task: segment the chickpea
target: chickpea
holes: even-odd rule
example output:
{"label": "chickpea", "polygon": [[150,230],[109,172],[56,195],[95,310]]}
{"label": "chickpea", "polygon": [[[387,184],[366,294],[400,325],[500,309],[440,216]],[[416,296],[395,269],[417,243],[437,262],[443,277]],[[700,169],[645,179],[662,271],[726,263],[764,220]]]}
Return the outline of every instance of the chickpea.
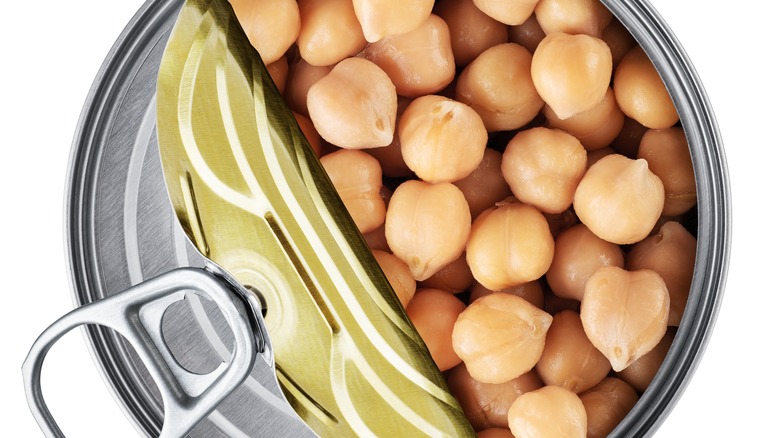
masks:
{"label": "chickpea", "polygon": [[637,242],[647,236],[660,216],[664,201],[663,186],[659,178],[650,171],[646,161],[641,159],[633,160],[620,155],[609,155],[600,160],[588,169],[576,190],[574,198],[574,209],[581,221],[595,234],[602,239],[617,244],[628,244]]}
{"label": "chickpea", "polygon": [[544,311],[552,315],[568,310],[578,313],[580,312],[580,301],[562,298],[554,294],[549,288],[549,287],[544,289]]}
{"label": "chickpea", "polygon": [[253,47],[257,50],[265,64],[269,64],[281,58],[297,38],[301,25],[298,6],[295,0],[230,0],[231,5],[240,24]]}
{"label": "chickpea", "polygon": [[386,207],[380,193],[382,185],[381,170],[378,162],[365,152],[352,150],[341,150],[322,157],[321,162],[348,211],[361,233],[368,233],[378,228],[385,220]]}
{"label": "chickpea", "polygon": [[539,281],[533,281],[497,291],[493,291],[478,283],[473,285],[469,298],[469,304],[484,296],[497,292],[512,294],[524,299],[539,309],[544,309],[544,292]]}
{"label": "chickpea", "polygon": [[595,150],[589,151],[587,157],[586,171],[590,167],[601,159],[609,155],[616,154],[616,151],[610,147],[606,147]]}
{"label": "chickpea", "polygon": [[472,0],[441,0],[435,6],[434,13],[441,17],[447,24],[450,32],[451,44],[456,65],[461,67],[470,63],[481,53],[491,47],[508,41],[508,26],[491,18],[478,9]]}
{"label": "chickpea", "polygon": [[393,253],[407,264],[416,280],[423,281],[448,264],[454,261],[462,254],[470,232],[471,222],[467,204],[461,192],[454,185],[447,183],[432,184],[411,180],[400,185],[394,193],[389,203],[386,220],[386,239]]}
{"label": "chickpea", "polygon": [[625,117],[624,125],[617,137],[613,141],[610,146],[618,153],[632,159],[636,157],[641,139],[648,129],[644,126],[629,117]]}
{"label": "chickpea", "polygon": [[478,299],[467,307],[457,318],[452,335],[452,342],[455,352],[463,361],[470,375],[479,382],[496,384],[504,383],[530,371],[538,361],[544,347],[546,333],[552,322],[551,316],[518,296],[497,292]]}
{"label": "chickpea", "polygon": [[547,119],[547,123],[549,127],[565,130],[577,138],[586,150],[590,151],[606,147],[616,138],[622,129],[625,118],[616,103],[612,89],[608,87],[606,96],[597,105],[590,109],[564,120],[559,119],[549,105],[544,107],[543,112]]}
{"label": "chickpea", "polygon": [[612,69],[611,54],[607,45],[600,39],[586,35],[570,35],[563,33],[553,33],[546,36],[539,45],[533,56],[531,70],[533,82],[539,94],[555,113],[559,119],[563,120],[588,110],[599,104],[605,96],[610,82]]}
{"label": "chickpea", "polygon": [[385,232],[385,226],[383,223],[380,227],[373,231],[366,233],[362,233],[368,247],[373,250],[379,250],[387,252],[391,251],[386,239]]}
{"label": "chickpea", "polygon": [[301,18],[301,29],[297,39],[297,44],[301,57],[310,64],[316,66],[327,66],[335,64],[348,57],[356,54],[362,50],[367,44],[354,11],[351,0],[298,0]]}
{"label": "chickpea", "polygon": [[308,93],[312,85],[330,73],[332,66],[322,67],[313,66],[301,59],[297,63],[291,64],[288,76],[288,82],[286,87],[285,98],[286,101],[294,111],[304,115],[309,116],[309,112],[306,104]]}
{"label": "chickpea", "polygon": [[518,397],[509,409],[509,426],[514,438],[563,438],[586,437],[587,427],[587,417],[585,409],[577,395],[563,388],[555,386],[546,386],[535,391],[528,392]]}
{"label": "chickpea", "polygon": [[676,327],[668,327],[667,331],[656,347],[630,365],[621,372],[617,373],[618,377],[629,383],[635,390],[641,393],[646,391],[655,376],[660,368],[672,344],[677,330]]}
{"label": "chickpea", "polygon": [[523,23],[532,15],[539,0],[474,0],[475,5],[484,13],[494,19],[502,23],[509,25],[518,25]]}
{"label": "chickpea", "polygon": [[378,250],[372,250],[372,253],[402,304],[405,309],[412,298],[416,289],[416,283],[407,265],[394,255],[384,251]]}
{"label": "chickpea", "polygon": [[534,206],[545,213],[557,214],[563,212],[571,206],[577,186],[584,174],[588,155],[578,140],[567,132],[541,127],[537,127],[517,133],[507,146],[502,161],[502,172],[514,195],[521,201]]}
{"label": "chickpea", "polygon": [[535,13],[541,27],[547,35],[557,32],[562,32],[570,34],[584,34],[594,37],[599,37],[612,19],[612,13],[598,0],[540,0],[536,6]]}
{"label": "chickpea", "polygon": [[535,52],[538,45],[546,35],[539,24],[534,13],[529,18],[519,25],[509,27],[509,41],[520,45],[524,47],[532,53]]}
{"label": "chickpea", "polygon": [[334,145],[349,149],[377,147],[389,145],[392,140],[396,120],[397,102],[395,88],[386,73],[370,61],[359,58],[348,58],[336,65],[330,73],[312,85],[307,96],[307,105],[311,119],[322,138]]}
{"label": "chickpea", "polygon": [[619,20],[613,19],[603,32],[601,38],[610,48],[612,56],[613,70],[617,67],[624,56],[633,48],[637,45],[637,43],[631,34]]}
{"label": "chickpea", "polygon": [[415,99],[404,112],[398,126],[402,154],[405,162],[421,179],[431,183],[456,181],[469,175],[479,164],[483,157],[487,142],[487,132],[478,114],[467,105],[441,96],[431,95]]}
{"label": "chickpea", "polygon": [[365,57],[383,69],[393,81],[399,95],[410,97],[417,97],[437,92],[446,87],[455,78],[455,66],[448,27],[444,21],[432,13],[419,27],[407,33],[386,37],[367,46],[364,52]]}
{"label": "chickpea", "polygon": [[266,66],[267,70],[273,81],[280,93],[280,94],[284,94],[288,74],[289,70],[289,67],[286,56],[283,56],[277,60],[267,65]]}
{"label": "chickpea", "polygon": [[547,213],[543,213],[549,225],[552,236],[555,238],[562,232],[571,227],[579,223],[579,220],[571,206],[568,209],[560,213],[553,214]]}
{"label": "chickpea", "polygon": [[454,261],[443,267],[429,278],[419,283],[420,287],[429,288],[434,288],[448,291],[454,294],[460,293],[468,289],[472,286],[474,279],[466,260],[466,255],[464,253]]}
{"label": "chickpea", "polygon": [[495,150],[487,148],[484,153],[483,157],[477,168],[466,177],[455,182],[453,184],[461,190],[469,205],[470,211],[473,219],[483,211],[494,206],[498,202],[511,195],[511,191],[501,172],[502,154]]}
{"label": "chickpea", "polygon": [[388,146],[366,149],[365,151],[376,158],[380,163],[384,176],[393,178],[410,177],[413,173],[406,164],[403,159],[400,143],[398,124],[404,112],[411,102],[410,99],[399,96],[396,120],[396,126],[394,132],[393,139]]}
{"label": "chickpea", "polygon": [[546,220],[535,208],[524,204],[517,203],[502,206],[485,212],[474,222],[471,235],[466,246],[467,260],[476,281],[492,290],[499,290],[538,279],[546,272],[552,262],[554,242]]}
{"label": "chickpea", "polygon": [[659,74],[646,54],[638,45],[628,52],[623,58],[615,71],[613,87],[618,105],[623,113],[650,129],[661,129],[673,126],[679,119],[675,106]]}
{"label": "chickpea", "polygon": [[456,297],[448,292],[435,289],[421,289],[416,292],[406,308],[407,315],[425,343],[440,371],[444,371],[454,367],[462,361],[454,352],[452,339],[454,326],[456,319],[465,309],[465,305]]}
{"label": "chickpea", "polygon": [[666,198],[662,214],[671,216],[683,214],[692,208],[697,202],[696,185],[692,161],[684,131],[677,127],[647,131],[641,140],[637,157],[646,160],[651,171],[659,177],[663,184]]}
{"label": "chickpea", "polygon": [[638,401],[638,396],[631,386],[618,378],[608,377],[595,387],[580,396],[587,415],[587,438],[605,438],[626,416]]}
{"label": "chickpea", "polygon": [[551,265],[546,274],[547,282],[554,293],[560,297],[580,301],[582,300],[587,281],[600,267],[611,266],[624,267],[624,258],[623,253],[619,246],[600,239],[583,224],[578,224],[562,232],[555,241],[554,257]]}
{"label": "chickpea", "polygon": [[322,148],[321,139],[310,119],[298,113],[293,111],[293,114],[300,128],[310,145],[316,156],[321,156]]}
{"label": "chickpea", "polygon": [[535,88],[531,76],[532,55],[527,49],[515,43],[507,43],[494,46],[486,50],[467,66],[459,76],[456,87],[456,96],[458,100],[471,106],[481,117],[488,131],[497,131],[517,129],[529,123],[543,107],[544,103]]}
{"label": "chickpea", "polygon": [[662,278],[656,273],[648,270],[626,271],[618,267],[608,266],[600,269],[588,280],[581,306],[581,317],[584,330],[592,344],[608,358],[614,370],[620,372],[655,347],[665,334],[669,313],[669,293]]}
{"label": "chickpea", "polygon": [[556,314],[548,331],[543,352],[536,366],[536,370],[544,383],[561,387],[578,394],[595,386],[607,376],[611,368],[609,360],[594,347],[585,334],[579,315],[575,312],[567,310]]}
{"label": "chickpea", "polygon": [[490,428],[477,432],[477,438],[513,438],[512,432],[508,429],[498,428]]}
{"label": "chickpea", "polygon": [[451,392],[461,405],[467,418],[474,429],[479,430],[494,427],[508,428],[507,416],[509,408],[516,398],[524,393],[541,388],[543,384],[536,372],[532,370],[516,378],[500,384],[482,383],[471,377],[464,364],[460,364],[451,371],[447,379],[448,385]]}
{"label": "chickpea", "polygon": [[679,326],[688,298],[692,280],[695,263],[697,247],[696,239],[678,222],[671,221],[664,224],[656,235],[650,236],[632,247],[627,256],[627,269],[632,270],[648,269],[657,273],[664,281],[670,296],[670,309],[668,325]]}
{"label": "chickpea", "polygon": [[375,42],[387,36],[402,34],[413,30],[422,24],[432,11],[434,0],[352,0],[357,18],[362,28],[365,39],[369,42]]}

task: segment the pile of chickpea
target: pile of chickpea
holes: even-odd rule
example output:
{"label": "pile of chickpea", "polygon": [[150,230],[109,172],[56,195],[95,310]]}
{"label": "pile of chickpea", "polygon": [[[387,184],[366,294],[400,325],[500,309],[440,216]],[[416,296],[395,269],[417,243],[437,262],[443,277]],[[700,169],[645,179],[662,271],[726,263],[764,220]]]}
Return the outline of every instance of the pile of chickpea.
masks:
{"label": "pile of chickpea", "polygon": [[261,56],[345,204],[479,437],[604,437],[623,419],[647,388],[669,349],[689,295],[696,250],[696,190],[690,152],[672,100],[648,57],[618,20],[597,0],[262,0],[231,0],[238,18]]}

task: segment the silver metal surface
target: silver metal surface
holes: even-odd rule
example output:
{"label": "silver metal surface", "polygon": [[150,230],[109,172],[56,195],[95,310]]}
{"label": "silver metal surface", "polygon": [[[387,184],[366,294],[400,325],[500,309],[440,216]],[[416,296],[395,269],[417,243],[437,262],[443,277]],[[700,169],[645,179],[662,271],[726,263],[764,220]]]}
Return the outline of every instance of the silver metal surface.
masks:
{"label": "silver metal surface", "polygon": [[[147,2],[121,35],[99,73],[86,104],[74,142],[67,198],[66,229],[75,305],[82,305],[113,294],[174,268],[196,264],[199,259],[176,224],[163,183],[154,127],[154,94],[157,70],[167,36],[180,6],[179,0],[163,0]],[[660,372],[636,406],[614,432],[613,436],[641,436],[652,434],[680,396],[699,361],[716,318],[724,287],[730,240],[730,196],[722,144],[710,105],[694,70],[682,48],[647,0],[602,0],[648,52],[672,94],[690,143],[698,189],[698,252],[691,294],[678,334]],[[307,436],[308,429],[286,429],[294,415],[273,381],[256,366],[249,378],[189,435],[194,437]],[[111,330],[88,328],[93,354],[129,417],[151,437],[160,433],[163,416],[162,399],[139,357]],[[188,300],[187,306],[178,306],[185,315],[169,323],[167,340],[172,347],[195,344],[207,347],[181,350],[182,360],[197,369],[226,356],[232,348],[228,328],[216,317],[218,310],[202,300]]]}
{"label": "silver metal surface", "polygon": [[[179,267],[204,266],[200,254],[189,244],[173,213],[162,176],[155,131],[155,92],[158,68],[169,32],[181,6],[181,1],[148,1],[124,31],[108,56],[90,93],[74,139],[66,204],[66,236],[76,305],[83,305],[118,293],[151,278]],[[192,437],[312,436],[310,429],[303,424],[284,398],[273,373],[268,373],[270,357],[257,360],[249,378],[189,433]],[[128,417],[149,436],[158,436],[163,424],[163,399],[141,359],[120,335],[106,328],[89,326],[87,330],[93,353],[106,379],[118,396]],[[181,361],[196,371],[203,364],[228,359],[233,345],[230,330],[216,307],[206,300],[193,299],[177,307],[163,328],[166,339]]]}
{"label": "silver metal surface", "polygon": [[[232,286],[201,269],[179,268],[114,295],[78,308],[65,315],[45,330],[33,345],[22,368],[29,406],[46,437],[64,437],[43,400],[40,378],[43,362],[50,348],[64,335],[74,328],[87,324],[97,324],[113,330],[124,337],[145,364],[160,392],[164,408],[164,421],[160,437],[173,438],[184,436],[245,380],[254,365],[258,346],[249,317],[239,310],[245,307]],[[163,338],[163,318],[172,304],[185,299],[193,300],[194,296],[206,298],[217,305],[232,333],[234,341],[232,350],[227,360],[220,363],[212,371],[200,374],[186,369],[177,360]],[[272,352],[265,350],[264,358],[272,357]],[[272,364],[266,371],[273,376],[274,369]]]}

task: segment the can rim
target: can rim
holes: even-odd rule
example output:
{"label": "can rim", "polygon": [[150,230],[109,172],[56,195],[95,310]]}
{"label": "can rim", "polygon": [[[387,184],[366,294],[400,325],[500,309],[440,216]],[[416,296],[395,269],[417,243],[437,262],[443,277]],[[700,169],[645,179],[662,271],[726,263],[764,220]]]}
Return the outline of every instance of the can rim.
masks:
{"label": "can rim", "polygon": [[[702,357],[717,318],[725,285],[731,238],[731,202],[727,167],[722,141],[710,103],[694,67],[674,34],[647,0],[602,0],[615,17],[623,23],[654,63],[671,94],[687,137],[692,155],[698,195],[698,225],[697,254],[690,296],[680,326],[667,356],[653,381],[631,412],[610,436],[640,436],[652,434],[658,428],[682,395]],[[100,268],[90,256],[86,244],[93,222],[85,218],[83,206],[95,202],[87,196],[93,192],[89,186],[94,180],[94,168],[86,165],[107,134],[117,93],[124,67],[132,60],[144,58],[143,48],[153,30],[159,30],[161,24],[181,7],[183,0],[147,0],[119,35],[98,72],[87,97],[73,138],[65,187],[64,230],[67,266],[70,273],[70,285],[74,306],[81,306],[105,295],[98,279]],[[115,399],[139,432],[152,436],[160,432],[162,408],[153,404],[148,388],[139,387],[140,379],[124,365],[125,356],[116,347],[119,341],[116,334],[99,327],[88,327],[85,332],[95,364]]]}

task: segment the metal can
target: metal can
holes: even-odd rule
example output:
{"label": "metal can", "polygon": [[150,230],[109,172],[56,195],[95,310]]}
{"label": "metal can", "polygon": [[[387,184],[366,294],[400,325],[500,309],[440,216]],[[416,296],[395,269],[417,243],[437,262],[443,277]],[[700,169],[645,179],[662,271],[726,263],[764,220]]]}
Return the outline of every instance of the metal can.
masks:
{"label": "metal can", "polygon": [[[149,1],[142,7],[118,39],[99,72],[81,116],[72,151],[66,206],[66,227],[69,261],[75,300],[80,306],[117,293],[145,280],[178,267],[187,266],[199,257],[192,253],[172,211],[163,179],[155,133],[155,92],[158,67],[170,31],[182,4],[180,0]],[[695,271],[688,305],[671,349],[652,384],[612,435],[619,436],[642,436],[655,430],[676,402],[696,368],[715,321],[723,291],[728,260],[730,236],[730,196],[723,150],[716,122],[705,93],[690,62],[677,40],[647,0],[603,0],[615,16],[626,26],[654,62],[672,96],[688,138],[696,177],[698,197],[698,245]],[[122,337],[108,329],[90,326],[87,335],[105,378],[130,418],[150,436],[158,435],[163,418],[161,400],[147,370]],[[254,420],[252,407],[263,395],[263,386],[250,375],[248,381],[194,430],[191,436],[274,436],[273,429]],[[213,322],[212,311],[195,300],[187,305],[200,324],[200,334],[215,351],[229,348],[220,333],[224,329]],[[174,343],[187,341],[191,327],[171,327],[169,335]]]}

